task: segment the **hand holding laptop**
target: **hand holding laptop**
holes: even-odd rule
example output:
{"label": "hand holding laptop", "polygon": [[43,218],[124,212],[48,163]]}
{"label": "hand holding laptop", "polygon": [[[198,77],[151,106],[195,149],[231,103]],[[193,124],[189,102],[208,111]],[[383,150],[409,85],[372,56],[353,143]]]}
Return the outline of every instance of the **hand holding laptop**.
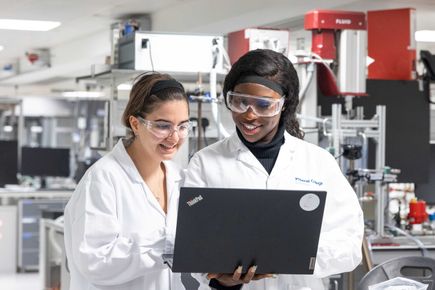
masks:
{"label": "hand holding laptop", "polygon": [[274,277],[274,274],[255,274],[257,266],[251,266],[245,275],[242,275],[242,266],[239,266],[234,272],[233,274],[211,273],[208,274],[207,277],[208,280],[214,279],[218,280],[221,285],[228,287],[242,284],[246,284],[253,280],[253,281],[268,278]]}

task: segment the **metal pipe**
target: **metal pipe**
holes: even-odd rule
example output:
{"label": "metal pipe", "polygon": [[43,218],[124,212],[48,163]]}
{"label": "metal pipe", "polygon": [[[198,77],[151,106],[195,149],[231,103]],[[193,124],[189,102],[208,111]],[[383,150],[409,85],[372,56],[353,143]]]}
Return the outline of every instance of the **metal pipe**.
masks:
{"label": "metal pipe", "polygon": [[360,162],[361,166],[359,167],[364,168],[368,168],[368,140],[367,135],[363,132],[359,132],[358,134],[362,139],[362,157]]}
{"label": "metal pipe", "polygon": [[224,127],[221,121],[221,117],[219,113],[218,107],[217,88],[216,90],[217,84],[217,74],[215,69],[212,69],[210,73],[210,96],[212,100],[211,105],[211,109],[212,115],[214,120],[217,125],[217,133],[219,141],[223,136],[223,138],[227,137],[230,135],[226,129]]}
{"label": "metal pipe", "polygon": [[[376,170],[382,171],[385,166],[385,135],[386,113],[386,106],[377,106],[376,108],[378,123],[378,134],[376,156]],[[376,217],[376,222],[375,229],[379,237],[385,236],[384,226],[385,224],[385,207],[388,202],[385,187],[381,181],[375,181],[375,191],[377,200]]]}
{"label": "metal pipe", "polygon": [[341,123],[341,105],[339,104],[333,104],[332,107],[332,130],[333,142],[334,154],[335,156],[339,155],[340,147],[340,137],[341,131],[340,133]]}
{"label": "metal pipe", "polygon": [[[202,149],[202,133],[203,135],[202,128],[202,98],[200,97],[197,100],[197,127],[198,131],[197,148],[198,151]],[[201,96],[203,94],[202,89],[202,77],[201,73],[198,73],[198,95]]]}

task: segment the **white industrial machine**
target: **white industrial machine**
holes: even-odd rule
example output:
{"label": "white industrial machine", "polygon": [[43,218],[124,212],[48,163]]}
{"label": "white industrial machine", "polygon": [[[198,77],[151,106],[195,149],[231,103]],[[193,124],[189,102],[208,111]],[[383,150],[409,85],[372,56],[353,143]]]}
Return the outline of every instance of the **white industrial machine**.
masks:
{"label": "white industrial machine", "polygon": [[223,43],[223,36],[208,35],[156,33],[145,31],[136,31],[125,36],[119,40],[118,53],[118,68],[145,71],[174,72],[191,73],[209,73],[213,68],[219,73],[223,73],[223,60],[219,50]]}

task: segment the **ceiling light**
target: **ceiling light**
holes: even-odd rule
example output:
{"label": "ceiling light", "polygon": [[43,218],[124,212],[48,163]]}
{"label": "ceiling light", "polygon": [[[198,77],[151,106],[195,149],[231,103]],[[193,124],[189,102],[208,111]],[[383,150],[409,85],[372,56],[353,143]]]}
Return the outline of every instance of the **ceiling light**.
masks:
{"label": "ceiling light", "polygon": [[4,48],[1,44],[0,46],[0,50],[1,52]]}
{"label": "ceiling light", "polygon": [[87,98],[104,97],[105,95],[105,93],[104,92],[92,91],[69,91],[67,92],[63,92],[62,95],[63,97],[82,98]]}
{"label": "ceiling light", "polygon": [[61,23],[60,22],[50,21],[44,21],[28,20],[6,19],[0,19],[0,29],[11,30],[15,30],[38,31],[48,31],[53,29],[61,25]]}
{"label": "ceiling light", "polygon": [[421,30],[415,32],[415,40],[418,42],[435,42],[435,30]]}
{"label": "ceiling light", "polygon": [[132,89],[132,85],[130,84],[124,83],[117,86],[117,88],[118,90],[129,91]]}

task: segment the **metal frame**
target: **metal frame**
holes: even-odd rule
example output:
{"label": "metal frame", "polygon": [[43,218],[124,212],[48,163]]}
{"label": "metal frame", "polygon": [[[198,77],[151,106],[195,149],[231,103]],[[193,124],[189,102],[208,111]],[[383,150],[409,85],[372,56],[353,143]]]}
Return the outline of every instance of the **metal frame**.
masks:
{"label": "metal frame", "polygon": [[[357,137],[361,132],[368,138],[373,138],[376,142],[376,171],[383,171],[385,167],[385,142],[386,120],[386,106],[376,106],[376,114],[372,119],[368,120],[357,119],[355,120],[342,119],[342,113],[341,104],[332,104],[332,131],[333,145],[335,152],[339,152],[342,138],[347,137]],[[377,199],[375,219],[376,218],[375,230],[381,238],[385,235],[384,228],[385,221],[384,208],[388,201],[386,186],[382,180],[377,180],[375,183],[375,194]]]}

